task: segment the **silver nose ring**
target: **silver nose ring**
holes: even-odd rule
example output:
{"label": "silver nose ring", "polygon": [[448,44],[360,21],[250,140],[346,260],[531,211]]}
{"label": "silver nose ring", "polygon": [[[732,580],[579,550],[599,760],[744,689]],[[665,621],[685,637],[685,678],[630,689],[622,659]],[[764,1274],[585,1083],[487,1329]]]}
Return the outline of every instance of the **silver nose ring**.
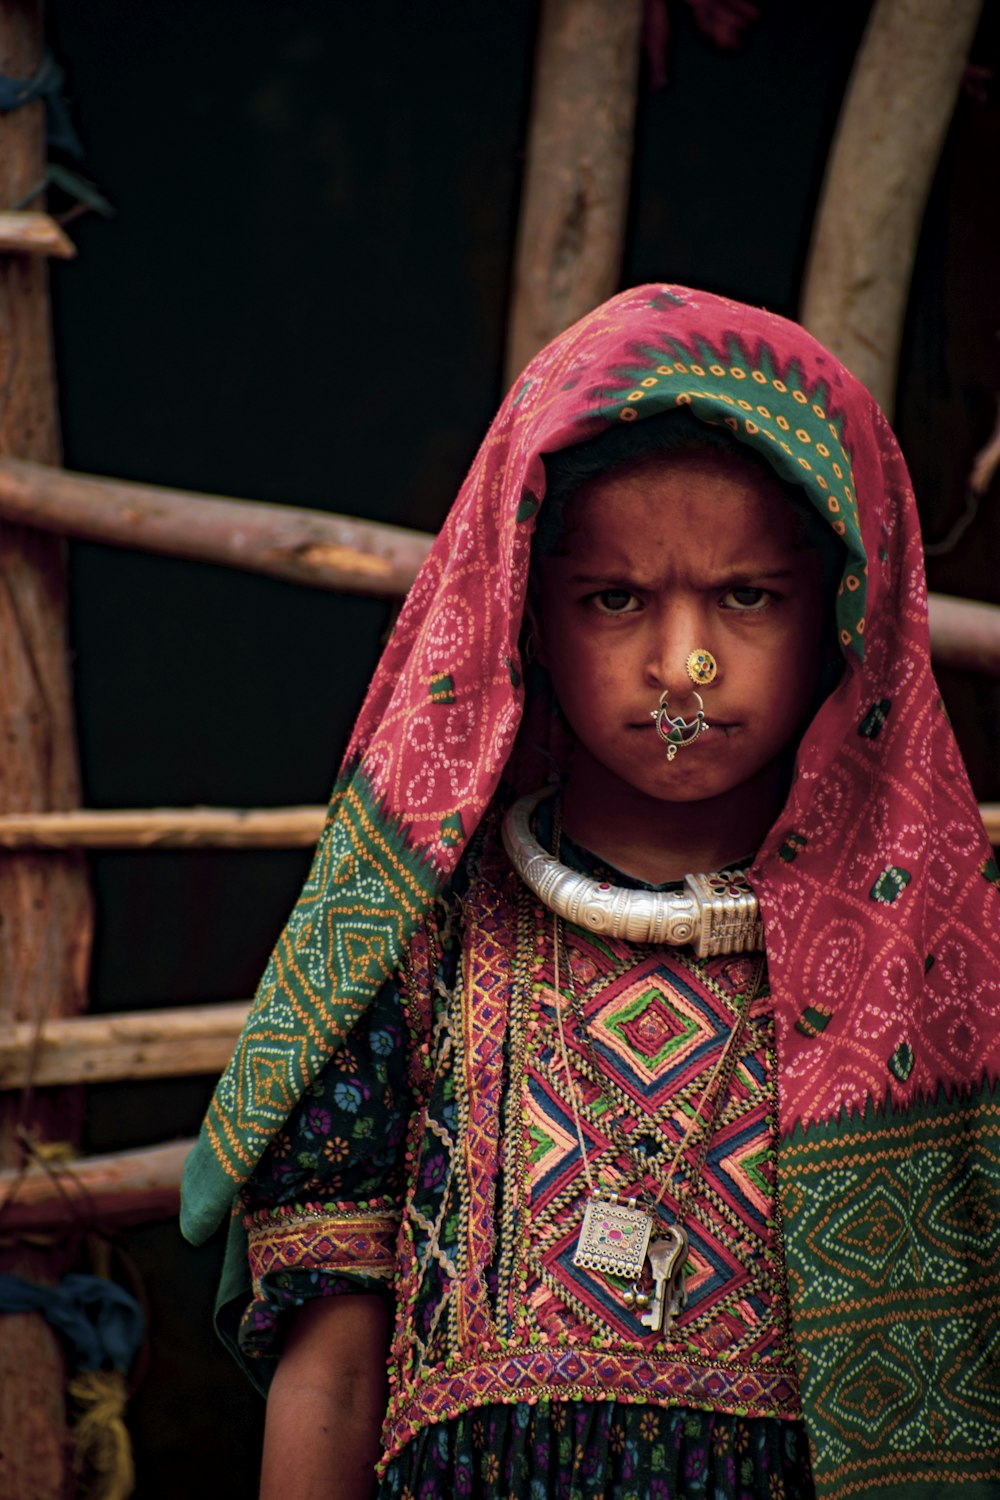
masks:
{"label": "silver nose ring", "polygon": [[663,690],[657,707],[650,711],[650,716],[654,719],[658,735],[667,745],[667,762],[673,762],[678,750],[694,743],[704,731],[710,727],[705,718],[703,700],[697,691],[692,692],[697,704],[697,712],[691,720],[687,720],[681,715],[670,715],[668,707],[669,691]]}

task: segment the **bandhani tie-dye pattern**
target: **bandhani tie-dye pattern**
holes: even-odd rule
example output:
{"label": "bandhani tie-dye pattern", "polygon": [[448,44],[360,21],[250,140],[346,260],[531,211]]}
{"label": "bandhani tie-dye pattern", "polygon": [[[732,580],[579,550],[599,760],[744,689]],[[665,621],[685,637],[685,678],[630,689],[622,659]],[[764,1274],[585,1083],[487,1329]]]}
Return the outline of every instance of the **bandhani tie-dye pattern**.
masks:
{"label": "bandhani tie-dye pattern", "polygon": [[[842,537],[847,554],[837,620],[846,671],[802,740],[789,799],[750,869],[764,916],[779,1065],[781,1186],[794,1328],[819,1493],[915,1496],[961,1485],[965,1494],[995,1494],[1000,1470],[996,1232],[999,1172],[991,1121],[1000,1057],[997,872],[930,668],[925,586],[915,507],[903,459],[883,416],[855,379],[801,329],[766,312],[675,286],[636,288],[613,299],[540,352],[505,400],[396,625],[353,735],[309,881],[265,975],[252,1016],[214,1100],[186,1175],[184,1229],[195,1240],[211,1232],[276,1129],[392,969],[497,790],[504,767],[523,791],[541,778],[529,755],[511,757],[524,705],[518,642],[534,517],[545,493],[543,454],[577,443],[614,422],[640,421],[682,406],[764,454]],[[819,1194],[833,1190],[857,1237],[873,1203],[891,1203],[905,1229],[906,1255],[893,1257],[879,1286],[847,1245],[835,1276],[817,1268],[830,1252]]]}

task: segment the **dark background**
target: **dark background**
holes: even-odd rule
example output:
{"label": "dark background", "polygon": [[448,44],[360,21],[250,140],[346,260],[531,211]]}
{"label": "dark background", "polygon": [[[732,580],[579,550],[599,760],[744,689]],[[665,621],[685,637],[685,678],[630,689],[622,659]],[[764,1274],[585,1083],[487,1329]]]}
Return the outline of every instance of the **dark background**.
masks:
{"label": "dark background", "polygon": [[[501,395],[501,361],[538,10],[535,0],[322,0],[53,0],[49,30],[87,153],[83,168],[118,209],[111,222],[90,215],[70,227],[80,257],[53,270],[53,310],[66,467],[234,496],[313,506],[431,530],[440,524]],[[71,622],[85,804],[98,807],[207,804],[262,806],[324,801],[388,619],[387,604],[293,587],[239,572],[76,543],[71,546]],[[869,0],[764,0],[740,52],[719,52],[673,0],[668,87],[652,93],[644,66],[623,285],[662,278],[710,288],[793,315],[831,135]],[[962,95],[939,170],[922,239],[906,337],[897,420],[930,537],[942,535],[962,508],[967,467],[992,426],[1000,381],[995,164],[1000,158],[1000,107]],[[99,909],[91,1005],[104,1011],[249,996],[305,870],[306,854],[196,852],[99,855],[91,861]],[[122,1241],[147,1290],[152,1328],[131,1413],[140,1500],[255,1493],[262,1405],[213,1340],[209,1312],[221,1245],[191,1250],[170,1224],[131,1232]],[[91,1087],[85,1150],[117,1150],[195,1133],[212,1079]],[[1000,694],[972,674],[947,673],[942,682],[981,800],[999,798]],[[1000,602],[997,507],[988,504],[965,540],[931,568],[932,587]],[[996,11],[973,48],[976,63],[998,64]]]}

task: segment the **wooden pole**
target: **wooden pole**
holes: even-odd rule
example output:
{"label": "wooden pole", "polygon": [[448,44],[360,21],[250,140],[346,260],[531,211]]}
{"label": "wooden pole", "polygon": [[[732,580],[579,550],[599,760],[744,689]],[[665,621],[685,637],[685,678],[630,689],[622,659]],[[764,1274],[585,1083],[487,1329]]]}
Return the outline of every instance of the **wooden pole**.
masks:
{"label": "wooden pole", "polygon": [[[0,525],[0,812],[72,807],[79,799],[65,621],[64,546],[60,539],[2,521]],[[86,994],[92,919],[85,869],[78,853],[47,855],[20,853],[0,860],[0,1025],[36,1020],[43,1014],[71,1013],[81,1008]],[[0,1500],[60,1500],[65,1493],[66,1455],[63,1360],[56,1337],[39,1315],[4,1315],[0,1343]],[[55,465],[59,459],[46,263],[41,255],[0,255],[0,453]],[[45,107],[38,102],[0,116],[0,208],[22,200],[45,174]],[[0,7],[0,70],[18,79],[34,76],[44,52],[41,0],[5,0]],[[18,1121],[19,1099],[0,1100],[0,1164],[17,1160],[16,1127],[20,1122],[42,1138],[73,1139],[77,1123],[79,1095],[36,1098],[30,1120]],[[66,1267],[57,1256],[17,1245],[0,1251],[0,1269],[43,1280],[58,1277]]]}
{"label": "wooden pole", "polygon": [[71,473],[39,464],[0,458],[0,516],[84,539],[253,570],[296,583],[382,596],[405,595],[434,538],[424,533],[298,507],[237,500]]}
{"label": "wooden pole", "polygon": [[[179,1210],[179,1190],[182,1167],[195,1141],[186,1140],[143,1150],[75,1160],[45,1169],[34,1166],[25,1172],[0,1171],[0,1234],[37,1231],[58,1232],[94,1226],[104,1229],[175,1217]],[[17,1492],[17,1500],[36,1500],[45,1492],[29,1483]],[[51,1492],[63,1497],[63,1490]]]}
{"label": "wooden pole", "polygon": [[629,189],[640,51],[643,0],[543,0],[537,46],[524,187],[515,256],[508,335],[507,378],[510,384],[529,359],[549,340],[615,292],[620,272]]}
{"label": "wooden pole", "polygon": [[[406,594],[434,539],[428,534],[297,507],[262,504],[74,474],[40,464],[0,458],[0,516],[39,528],[102,543],[182,556],[262,572],[308,586],[381,595]],[[1000,607],[932,594],[930,600],[932,650],[939,665],[968,665],[1000,677]]]}
{"label": "wooden pole", "polygon": [[320,805],[256,810],[209,808],[93,811],[85,809],[64,813],[0,815],[0,849],[114,849],[213,848],[263,849],[312,848],[322,831],[327,809]]}
{"label": "wooden pole", "polygon": [[[174,848],[282,849],[313,848],[322,831],[327,813],[326,805],[268,809],[185,808],[113,811],[83,809],[68,813],[37,813],[0,816],[0,849],[62,850],[75,848],[132,850]],[[981,810],[988,827],[994,832],[1000,827],[995,804],[985,804]]]}
{"label": "wooden pole", "polygon": [[0,1090],[18,1089],[32,1082],[38,1086],[155,1077],[218,1075],[228,1062],[251,1004],[247,1000],[209,1005],[190,1005],[153,1010],[89,1015],[48,1021],[41,1031],[32,1023],[19,1023],[0,1034]]}
{"label": "wooden pole", "polygon": [[41,255],[65,259],[74,257],[76,253],[75,247],[58,223],[47,214],[38,212],[0,212],[0,253],[14,253],[30,255]]}
{"label": "wooden pole", "polygon": [[857,58],[832,148],[809,255],[801,307],[801,322],[867,386],[891,420],[897,379],[899,350],[912,270],[924,209],[955,103],[982,0],[876,0]]}
{"label": "wooden pole", "polygon": [[968,669],[1000,677],[1000,606],[939,594],[930,594],[928,598],[932,654],[937,665]]}

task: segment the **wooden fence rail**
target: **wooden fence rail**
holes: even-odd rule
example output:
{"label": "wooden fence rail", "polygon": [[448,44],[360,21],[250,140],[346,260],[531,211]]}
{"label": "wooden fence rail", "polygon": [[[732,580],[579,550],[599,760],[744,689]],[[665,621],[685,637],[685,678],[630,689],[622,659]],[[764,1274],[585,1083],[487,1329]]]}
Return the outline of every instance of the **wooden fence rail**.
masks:
{"label": "wooden fence rail", "polygon": [[46,1169],[33,1167],[23,1172],[17,1168],[0,1171],[0,1238],[30,1231],[53,1231],[93,1224],[105,1229],[144,1222],[162,1221],[176,1216],[179,1210],[179,1186],[184,1162],[195,1141],[185,1140],[141,1150],[80,1159]]}
{"label": "wooden fence rail", "polygon": [[[0,517],[86,540],[256,571],[308,586],[388,597],[400,597],[408,590],[434,539],[429,534],[297,507],[231,499],[83,475],[20,460],[0,459]],[[1000,677],[1000,607],[943,595],[930,595],[931,647],[938,665],[964,667]]]}
{"label": "wooden fence rail", "polygon": [[154,1010],[93,1014],[48,1020],[40,1029],[34,1022],[17,1023],[0,1033],[0,1090],[80,1083],[105,1082],[139,1078],[214,1075],[220,1073],[228,1061],[250,1007],[250,1000],[206,1005],[191,1005]]}
{"label": "wooden fence rail", "polygon": [[[132,810],[88,810],[0,815],[0,849],[58,850],[71,848],[132,850],[180,848],[284,849],[312,847],[324,827],[327,810],[323,805],[255,810],[212,808]],[[1000,843],[1000,803],[985,803],[979,808],[992,842]]]}
{"label": "wooden fence rail", "polygon": [[994,676],[1000,676],[1000,607],[976,601],[932,593],[929,597],[929,617],[932,652],[936,665],[975,670]]}
{"label": "wooden fence rail", "polygon": [[[95,811],[86,809],[63,812],[0,815],[0,849],[54,850],[71,848],[132,850],[178,848],[286,849],[312,847],[324,827],[327,810],[323,805],[257,810],[211,808]],[[1000,842],[1000,803],[981,804],[980,811],[992,842]]]}
{"label": "wooden fence rail", "polygon": [[39,814],[33,813],[0,815],[0,849],[141,849],[198,848],[275,849],[310,847],[315,844],[325,823],[325,806],[300,806],[284,808],[253,810],[196,807],[190,808],[139,810],[78,810]]}
{"label": "wooden fence rail", "polygon": [[7,459],[0,462],[0,517],[81,539],[252,570],[304,585],[382,596],[400,596],[406,593],[433,539],[425,533],[304,508],[231,499],[77,474],[36,463]]}

